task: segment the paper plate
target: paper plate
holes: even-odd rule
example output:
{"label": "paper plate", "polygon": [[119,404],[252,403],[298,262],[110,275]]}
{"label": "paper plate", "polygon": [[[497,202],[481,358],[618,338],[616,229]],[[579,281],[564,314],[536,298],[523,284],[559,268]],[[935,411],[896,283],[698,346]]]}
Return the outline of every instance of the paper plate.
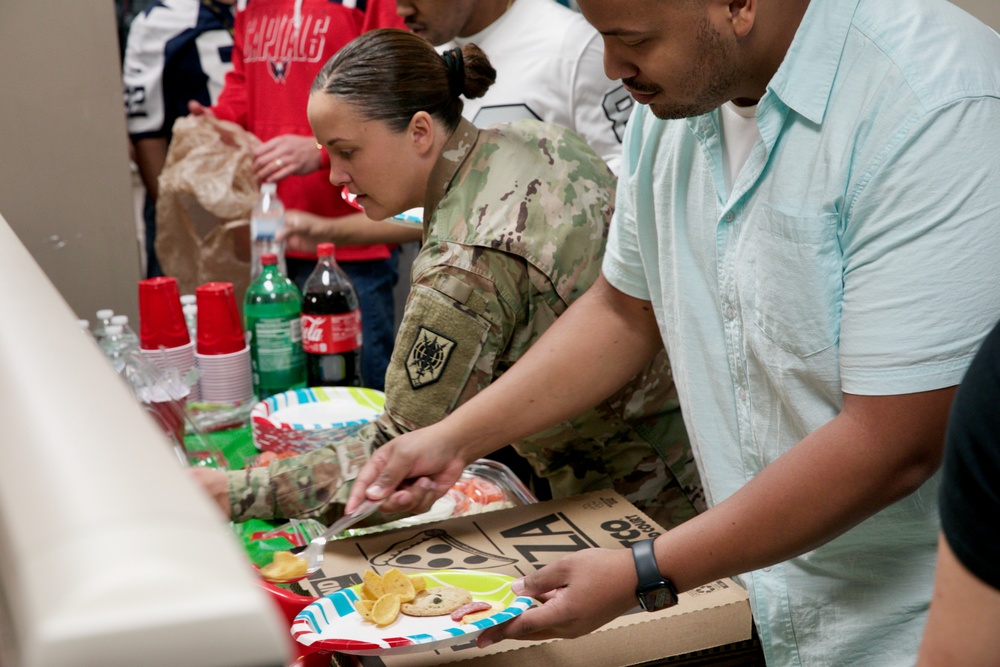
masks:
{"label": "paper plate", "polygon": [[[350,387],[316,387],[289,391],[269,397],[257,403],[251,411],[251,428],[254,445],[262,451],[299,454],[346,440],[364,425],[378,418],[384,409],[385,395],[373,389]],[[368,452],[345,452],[349,460],[341,461],[345,471],[356,466],[358,456],[362,462]]]}
{"label": "paper plate", "polygon": [[403,226],[415,228],[422,228],[423,224],[423,217],[424,211],[422,207],[407,210],[388,219],[394,223]]}
{"label": "paper plate", "polygon": [[448,585],[460,587],[469,591],[475,599],[504,605],[505,609],[466,626],[452,621],[450,615],[431,617],[412,617],[401,614],[392,624],[381,628],[362,619],[352,604],[359,599],[360,585],[325,596],[310,604],[297,615],[291,627],[291,633],[298,642],[316,649],[359,655],[382,655],[420,652],[472,641],[485,629],[513,619],[533,604],[533,599],[515,595],[509,586],[514,577],[479,571],[444,570],[422,574],[428,587]]}

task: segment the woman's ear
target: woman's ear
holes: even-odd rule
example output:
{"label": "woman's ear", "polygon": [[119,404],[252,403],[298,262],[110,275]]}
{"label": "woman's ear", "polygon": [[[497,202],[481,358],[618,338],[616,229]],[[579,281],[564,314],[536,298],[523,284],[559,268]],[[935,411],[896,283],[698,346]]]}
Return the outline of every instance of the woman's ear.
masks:
{"label": "woman's ear", "polygon": [[411,119],[407,132],[412,145],[419,154],[423,155],[432,150],[434,146],[437,127],[431,115],[425,111],[422,110],[415,113]]}

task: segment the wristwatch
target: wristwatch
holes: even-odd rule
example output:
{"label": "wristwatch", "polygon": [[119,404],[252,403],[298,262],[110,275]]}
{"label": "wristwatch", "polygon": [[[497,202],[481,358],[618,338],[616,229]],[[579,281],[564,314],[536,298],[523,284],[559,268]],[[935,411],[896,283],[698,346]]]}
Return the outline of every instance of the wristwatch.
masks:
{"label": "wristwatch", "polygon": [[676,590],[672,582],[661,575],[656,560],[653,547],[653,538],[631,543],[631,548],[638,578],[636,593],[640,606],[646,611],[658,611],[677,604],[678,598]]}

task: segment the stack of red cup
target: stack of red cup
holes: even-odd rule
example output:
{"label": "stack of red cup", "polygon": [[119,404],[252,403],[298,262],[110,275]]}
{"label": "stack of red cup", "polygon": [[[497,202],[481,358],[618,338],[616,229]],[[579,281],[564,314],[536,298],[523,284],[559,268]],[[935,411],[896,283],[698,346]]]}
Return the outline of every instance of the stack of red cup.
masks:
{"label": "stack of red cup", "polygon": [[226,282],[213,282],[196,287],[197,317],[197,345],[196,358],[201,373],[200,388],[202,400],[214,403],[240,403],[251,399],[253,395],[249,349],[237,306],[233,284]]}
{"label": "stack of red cup", "polygon": [[[173,277],[158,277],[139,281],[140,347],[143,355],[159,370],[164,373],[176,371],[179,379],[183,381],[196,364],[194,343],[190,338],[182,310],[177,282]],[[198,385],[196,381],[190,388],[189,399],[199,399]]]}

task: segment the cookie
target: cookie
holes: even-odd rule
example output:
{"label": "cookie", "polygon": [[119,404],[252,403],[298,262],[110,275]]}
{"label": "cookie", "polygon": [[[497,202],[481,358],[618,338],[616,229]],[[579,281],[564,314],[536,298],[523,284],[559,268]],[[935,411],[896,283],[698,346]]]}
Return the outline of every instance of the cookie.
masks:
{"label": "cookie", "polygon": [[403,614],[420,617],[446,615],[472,600],[471,596],[468,591],[460,588],[448,586],[428,588],[419,592],[411,602],[403,603],[399,609]]}

